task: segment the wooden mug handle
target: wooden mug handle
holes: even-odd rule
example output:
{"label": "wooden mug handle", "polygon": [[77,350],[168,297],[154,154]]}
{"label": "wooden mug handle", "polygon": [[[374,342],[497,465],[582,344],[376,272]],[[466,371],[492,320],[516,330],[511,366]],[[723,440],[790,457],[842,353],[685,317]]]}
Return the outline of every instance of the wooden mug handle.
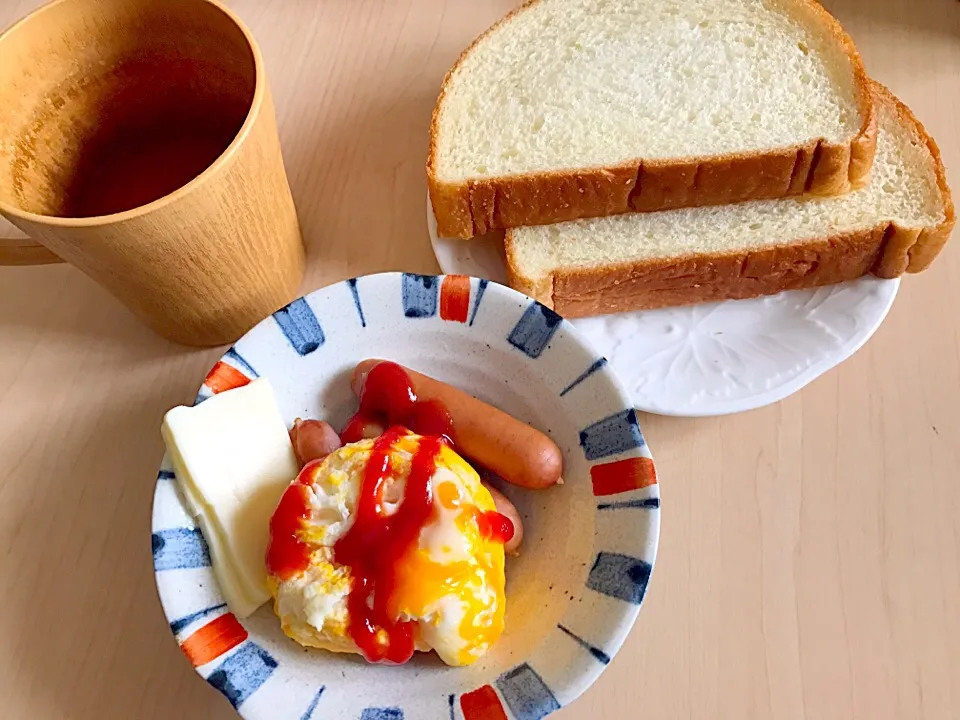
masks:
{"label": "wooden mug handle", "polygon": [[26,237],[18,238],[0,238],[0,266],[21,266],[50,264],[64,262],[61,258],[42,245]]}

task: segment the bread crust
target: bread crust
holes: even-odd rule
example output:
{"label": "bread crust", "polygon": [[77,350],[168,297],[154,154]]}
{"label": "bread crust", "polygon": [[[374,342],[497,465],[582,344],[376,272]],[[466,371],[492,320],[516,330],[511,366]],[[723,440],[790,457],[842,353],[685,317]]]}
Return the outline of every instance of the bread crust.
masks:
{"label": "bread crust", "polygon": [[498,229],[552,223],[631,212],[645,212],[792,196],[802,194],[839,195],[862,186],[868,179],[876,146],[877,121],[868,79],[858,51],[840,24],[815,0],[794,0],[797,13],[806,13],[843,47],[851,62],[862,125],[848,144],[830,143],[822,139],[763,153],[743,153],[649,161],[638,159],[618,166],[523,174],[450,183],[442,181],[435,173],[440,113],[452,77],[466,57],[491,34],[540,0],[528,0],[481,35],[464,51],[445,77],[432,117],[427,168],[428,187],[440,237],[471,238]]}
{"label": "bread crust", "polygon": [[704,254],[681,258],[617,264],[599,268],[555,272],[542,278],[527,278],[517,271],[511,233],[508,229],[505,240],[508,274],[511,286],[531,296],[565,316],[577,317],[732,299],[741,299],[852,280],[869,273],[886,279],[926,269],[944,246],[957,220],[938,146],[910,109],[879,83],[870,81],[879,102],[890,103],[907,126],[912,128],[917,140],[929,148],[944,208],[944,220],[932,227],[905,227],[891,221],[857,231],[754,251],[724,254]]}

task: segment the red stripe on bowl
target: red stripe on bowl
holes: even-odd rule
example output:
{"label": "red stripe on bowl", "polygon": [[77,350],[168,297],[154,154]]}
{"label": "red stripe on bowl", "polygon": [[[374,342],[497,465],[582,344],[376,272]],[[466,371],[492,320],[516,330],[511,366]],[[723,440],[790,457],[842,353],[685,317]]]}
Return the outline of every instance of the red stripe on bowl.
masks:
{"label": "red stripe on bowl", "polygon": [[219,360],[213,367],[205,379],[204,383],[214,395],[224,391],[244,386],[252,381],[251,379],[232,366]]}
{"label": "red stripe on bowl", "polygon": [[485,685],[474,691],[462,695],[460,699],[461,709],[465,720],[509,720],[503,709],[500,699],[493,687],[489,685]]}
{"label": "red stripe on bowl", "polygon": [[650,486],[657,483],[656,471],[652,459],[645,457],[635,457],[618,461],[593,465],[590,470],[594,496],[604,496],[622,493]]}
{"label": "red stripe on bowl", "polygon": [[248,636],[247,632],[232,613],[226,613],[208,623],[186,638],[180,648],[195,667],[206,664],[217,658],[246,640]]}
{"label": "red stripe on bowl", "polygon": [[467,321],[470,295],[470,277],[455,275],[447,275],[442,282],[440,297],[440,314],[442,319],[464,323]]}

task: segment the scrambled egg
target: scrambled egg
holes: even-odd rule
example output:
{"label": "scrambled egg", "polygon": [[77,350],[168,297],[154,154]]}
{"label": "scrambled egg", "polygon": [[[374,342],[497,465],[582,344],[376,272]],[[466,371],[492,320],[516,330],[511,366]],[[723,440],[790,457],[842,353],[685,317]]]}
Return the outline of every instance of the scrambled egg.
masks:
{"label": "scrambled egg", "polygon": [[[495,510],[494,502],[473,468],[448,447],[443,445],[431,480],[434,512],[421,531],[418,544],[400,558],[397,564],[391,610],[396,620],[415,621],[416,648],[422,651],[435,650],[445,663],[456,666],[470,664],[483,655],[502,634],[505,604],[504,545],[481,534],[476,513]],[[349,618],[347,600],[352,585],[350,568],[335,563],[333,546],[352,526],[366,464],[370,458],[373,440],[366,440],[340,448],[315,468],[309,487],[311,516],[303,521],[298,536],[311,550],[308,569],[286,580],[270,576],[268,583],[284,633],[300,644],[336,652],[360,652],[348,633]],[[387,484],[382,501],[383,512],[393,514],[402,500],[406,481],[420,437],[412,434],[400,438],[393,447],[390,460],[393,479]]]}

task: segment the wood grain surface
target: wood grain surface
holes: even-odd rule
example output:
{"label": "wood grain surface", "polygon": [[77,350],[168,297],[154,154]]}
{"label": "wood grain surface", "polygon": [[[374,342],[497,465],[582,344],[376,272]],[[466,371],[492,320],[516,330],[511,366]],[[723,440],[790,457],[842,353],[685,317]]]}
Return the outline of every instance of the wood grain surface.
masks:
{"label": "wood grain surface", "polygon": [[[662,482],[663,524],[660,555],[638,624],[607,672],[579,701],[555,715],[562,720],[640,718],[910,719],[955,720],[960,714],[960,239],[956,237],[929,272],[905,280],[890,317],[864,350],[790,399],[763,410],[717,419],[642,418]],[[172,345],[147,330],[114,299],[75,269],[64,266],[0,269],[0,717],[14,719],[235,718],[228,703],[196,676],[173,641],[156,600],[148,539],[153,483],[162,448],[158,427],[163,410],[190,399],[218,351],[196,351]],[[516,3],[508,0],[232,0],[261,42],[274,92],[284,154],[309,253],[305,291],[353,275],[391,269],[435,272],[423,218],[428,120],[443,73],[470,39]],[[960,191],[960,5],[954,0],[832,0],[825,2],[857,40],[869,72],[909,103],[941,145],[951,177]],[[6,24],[35,6],[34,0],[6,0],[0,4],[0,24]]]}

